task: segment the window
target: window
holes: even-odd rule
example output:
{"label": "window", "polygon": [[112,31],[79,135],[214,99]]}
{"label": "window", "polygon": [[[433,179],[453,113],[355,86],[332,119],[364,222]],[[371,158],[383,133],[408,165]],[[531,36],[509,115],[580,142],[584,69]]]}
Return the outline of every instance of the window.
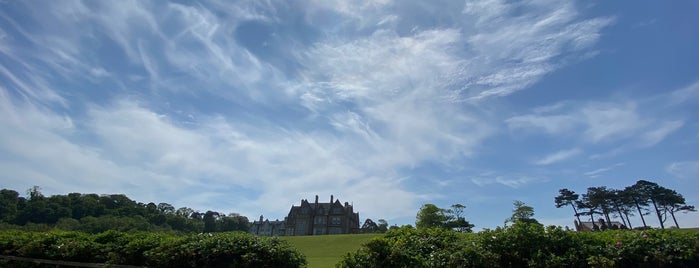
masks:
{"label": "window", "polygon": [[317,227],[319,228],[314,228],[314,235],[321,235],[325,234],[325,228],[321,227]]}
{"label": "window", "polygon": [[339,225],[341,222],[341,218],[338,216],[333,216],[331,219],[331,224],[335,225]]}
{"label": "window", "polygon": [[297,222],[296,229],[299,234],[306,234],[307,230],[307,224],[305,220],[298,220]]}
{"label": "window", "polygon": [[326,222],[326,217],[321,216],[319,217],[315,217],[314,222],[314,224],[325,224]]}

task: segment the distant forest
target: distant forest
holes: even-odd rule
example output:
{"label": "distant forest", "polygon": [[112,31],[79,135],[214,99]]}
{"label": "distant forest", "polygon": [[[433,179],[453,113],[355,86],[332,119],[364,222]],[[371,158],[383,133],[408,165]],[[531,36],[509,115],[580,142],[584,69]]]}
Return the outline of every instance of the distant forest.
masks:
{"label": "distant forest", "polygon": [[213,211],[200,212],[191,208],[183,207],[176,209],[169,203],[143,203],[134,201],[122,194],[105,195],[73,193],[65,195],[55,195],[47,197],[42,194],[39,187],[35,186],[27,191],[27,197],[21,197],[17,191],[6,189],[0,190],[0,229],[18,228],[32,230],[44,230],[54,228],[92,233],[99,233],[107,230],[130,231],[158,231],[203,232],[248,231],[250,223],[247,217],[234,213],[226,215],[222,213]]}

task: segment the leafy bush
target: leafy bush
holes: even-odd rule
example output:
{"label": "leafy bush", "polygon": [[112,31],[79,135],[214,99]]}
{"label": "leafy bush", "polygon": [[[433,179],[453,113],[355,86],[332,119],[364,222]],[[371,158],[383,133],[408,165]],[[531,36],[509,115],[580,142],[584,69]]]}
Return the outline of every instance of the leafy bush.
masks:
{"label": "leafy bush", "polygon": [[244,233],[227,233],[178,235],[162,233],[126,233],[112,230],[96,234],[62,231],[40,232],[30,232],[15,230],[0,231],[0,254],[23,257],[69,261],[137,265],[145,265],[155,267],[300,267],[306,265],[305,256],[292,249],[284,241],[273,238],[262,238]]}
{"label": "leafy bush", "polygon": [[403,227],[399,229],[390,230],[384,237],[377,238],[367,243],[355,253],[347,254],[338,266],[343,267],[438,267],[493,266],[492,257],[489,253],[478,249],[474,235],[460,233],[440,228],[416,229],[409,227]]}
{"label": "leafy bush", "polygon": [[342,267],[591,267],[699,267],[699,233],[690,233],[673,230],[654,230],[636,231],[624,230],[588,233],[567,232],[557,227],[544,228],[541,224],[518,222],[511,226],[502,227],[473,234],[467,234],[438,229],[419,229],[405,228],[390,231],[383,237],[377,238],[365,244],[356,252],[347,254],[337,266]]}

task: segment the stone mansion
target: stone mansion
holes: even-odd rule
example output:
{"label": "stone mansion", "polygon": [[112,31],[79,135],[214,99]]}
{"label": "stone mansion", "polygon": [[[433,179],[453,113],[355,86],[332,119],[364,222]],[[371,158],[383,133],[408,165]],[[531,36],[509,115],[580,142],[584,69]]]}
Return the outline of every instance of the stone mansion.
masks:
{"label": "stone mansion", "polygon": [[319,203],[317,194],[313,203],[309,202],[305,199],[301,199],[301,204],[292,206],[287,217],[282,221],[277,220],[271,221],[260,216],[259,221],[254,221],[248,233],[269,236],[290,236],[313,235],[338,234],[348,234],[359,233],[359,214],[353,211],[353,207],[347,202],[342,203],[338,200],[334,200],[331,194],[329,203]]}

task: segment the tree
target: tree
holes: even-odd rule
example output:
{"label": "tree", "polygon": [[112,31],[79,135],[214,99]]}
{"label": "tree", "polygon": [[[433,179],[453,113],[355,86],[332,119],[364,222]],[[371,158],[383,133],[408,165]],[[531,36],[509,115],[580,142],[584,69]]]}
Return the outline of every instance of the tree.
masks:
{"label": "tree", "polygon": [[103,215],[105,210],[105,206],[100,202],[100,197],[96,194],[90,194],[70,193],[68,195],[72,208],[72,219],[80,219],[87,216],[92,216],[97,217]]}
{"label": "tree", "polygon": [[187,218],[190,218],[193,213],[196,212],[192,209],[187,207],[182,207],[178,209],[177,209],[175,213],[176,215]]}
{"label": "tree", "polygon": [[417,215],[416,228],[420,229],[423,228],[442,228],[454,230],[462,232],[471,232],[474,225],[465,220],[463,216],[462,217],[464,206],[460,204],[455,204],[450,207],[453,209],[442,209],[433,204],[424,204],[421,208]]}
{"label": "tree", "polygon": [[460,217],[455,219],[448,222],[447,224],[448,228],[454,230],[458,232],[469,233],[471,233],[474,226],[474,225],[467,221],[462,217]]}
{"label": "tree", "polygon": [[250,224],[248,218],[237,213],[230,213],[229,215],[221,217],[218,221],[218,230],[223,232],[230,231],[246,231],[250,228]]}
{"label": "tree", "polygon": [[3,189],[0,192],[0,220],[9,223],[15,222],[14,221],[17,216],[18,210],[19,197],[19,193],[13,190]]}
{"label": "tree", "polygon": [[643,216],[648,214],[642,211],[642,209],[649,205],[648,200],[644,197],[644,193],[642,193],[640,187],[637,182],[636,184],[626,187],[623,192],[631,201],[633,205],[637,210],[642,221],[644,229],[648,227],[645,220]]}
{"label": "tree", "polygon": [[387,221],[383,219],[379,219],[378,221],[377,230],[378,233],[383,233],[387,232],[388,228],[388,223]]}
{"label": "tree", "polygon": [[651,202],[655,211],[662,229],[665,229],[664,224],[657,200],[660,198],[663,193],[663,188],[656,183],[643,180],[638,180],[634,186],[638,189],[637,192],[640,196],[640,197]]}
{"label": "tree", "polygon": [[157,209],[161,212],[165,214],[171,214],[175,213],[175,208],[171,204],[165,203],[160,203],[157,205]]}
{"label": "tree", "polygon": [[559,208],[565,206],[570,206],[574,209],[574,214],[579,222],[581,222],[578,211],[577,211],[575,203],[579,199],[579,195],[575,193],[576,192],[564,188],[559,190],[559,196],[555,197],[555,202],[556,208]]}
{"label": "tree", "polygon": [[460,218],[462,217],[465,206],[459,203],[455,204],[453,204],[450,211],[453,215],[454,218]]}
{"label": "tree", "polygon": [[361,228],[362,233],[376,233],[378,230],[378,226],[374,221],[369,218],[367,218]]}
{"label": "tree", "polygon": [[667,214],[670,214],[674,222],[676,227],[679,228],[677,221],[674,214],[676,212],[683,211],[685,212],[696,211],[694,206],[686,205],[684,197],[680,194],[673,190],[661,187],[658,191],[655,196],[659,206],[662,208],[663,214],[662,221],[664,222],[667,218]]}
{"label": "tree", "polygon": [[217,222],[220,215],[220,213],[208,210],[203,216],[204,226],[204,232],[216,232],[217,230]]}
{"label": "tree", "polygon": [[100,203],[106,208],[106,214],[112,214],[110,215],[120,216],[137,215],[141,212],[143,212],[143,208],[138,205],[138,203],[132,200],[123,194],[113,194],[111,195],[101,195],[99,199]]}
{"label": "tree", "polygon": [[474,225],[464,219],[463,213],[465,206],[459,203],[452,205],[450,209],[446,211],[450,214],[448,217],[449,219],[446,226],[450,229],[455,230],[459,232],[466,232],[471,233]]}
{"label": "tree", "polygon": [[595,225],[594,214],[600,214],[596,205],[590,202],[583,195],[583,199],[579,201],[576,201],[576,205],[579,209],[584,210],[579,214],[582,215],[590,216],[591,223],[593,224],[593,230],[598,230],[599,226]]}
{"label": "tree", "polygon": [[27,193],[30,198],[29,200],[33,200],[42,199],[44,198],[44,195],[40,192],[41,188],[40,187],[35,185],[36,186],[34,186],[27,190]]}
{"label": "tree", "polygon": [[[600,187],[589,187],[586,194],[583,195],[583,199],[587,202],[590,207],[599,209],[600,214],[604,216],[606,221],[604,225],[608,225],[611,221],[609,214],[612,209],[611,200],[612,193],[605,185]],[[599,226],[604,229],[609,226]]]}
{"label": "tree", "polygon": [[516,199],[513,203],[514,208],[512,216],[504,221],[507,222],[517,223],[516,222],[539,223],[534,219],[533,220],[534,211],[533,207],[527,205],[523,202]]}
{"label": "tree", "polygon": [[425,228],[431,228],[438,227],[443,228],[448,220],[449,219],[446,214],[446,210],[438,207],[433,204],[424,204],[420,209],[416,216],[416,228],[420,229]]}
{"label": "tree", "polygon": [[634,202],[632,198],[627,191],[623,190],[612,190],[611,201],[614,207],[617,211],[619,215],[622,220],[623,224],[629,228],[632,228],[632,225],[630,221],[629,214],[633,215],[632,210],[634,206]]}

